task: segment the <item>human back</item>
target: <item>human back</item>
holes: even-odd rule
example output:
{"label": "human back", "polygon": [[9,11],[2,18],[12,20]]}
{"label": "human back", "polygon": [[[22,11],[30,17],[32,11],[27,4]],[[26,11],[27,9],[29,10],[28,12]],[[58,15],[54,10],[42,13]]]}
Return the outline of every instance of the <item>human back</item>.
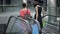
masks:
{"label": "human back", "polygon": [[25,17],[27,13],[28,16],[30,16],[30,10],[28,9],[21,9],[20,14],[21,17]]}
{"label": "human back", "polygon": [[38,18],[41,17],[42,9],[42,7],[38,7]]}
{"label": "human back", "polygon": [[23,3],[23,7],[20,11],[20,16],[25,19],[26,15],[30,16],[30,9],[27,8],[25,3]]}

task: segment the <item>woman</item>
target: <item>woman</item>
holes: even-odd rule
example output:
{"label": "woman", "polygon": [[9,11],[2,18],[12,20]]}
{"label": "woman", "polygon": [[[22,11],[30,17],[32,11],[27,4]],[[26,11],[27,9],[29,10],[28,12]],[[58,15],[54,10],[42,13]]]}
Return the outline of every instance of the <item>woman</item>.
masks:
{"label": "woman", "polygon": [[30,16],[30,9],[27,9],[27,7],[26,3],[23,3],[22,5],[23,7],[20,11],[20,15],[24,20],[26,16],[26,15]]}
{"label": "woman", "polygon": [[35,1],[34,7],[35,7],[36,14],[35,15],[35,19],[39,21],[41,28],[42,30],[43,27],[42,18],[41,14],[42,12],[44,17],[44,12],[42,7],[41,7],[39,2]]}
{"label": "woman", "polygon": [[[27,9],[27,7],[26,3],[23,3],[22,5],[23,7],[20,11],[20,16],[24,19],[22,20],[26,19],[31,16],[30,13],[30,9]],[[28,32],[29,30],[29,34],[31,33],[31,28],[29,26]],[[25,22],[28,24],[30,23]]]}

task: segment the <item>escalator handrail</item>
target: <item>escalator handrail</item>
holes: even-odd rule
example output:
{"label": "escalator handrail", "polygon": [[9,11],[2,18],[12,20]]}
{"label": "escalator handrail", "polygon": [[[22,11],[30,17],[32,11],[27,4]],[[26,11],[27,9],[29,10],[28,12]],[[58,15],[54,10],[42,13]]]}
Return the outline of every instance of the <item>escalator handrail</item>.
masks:
{"label": "escalator handrail", "polygon": [[8,20],[6,29],[5,30],[5,34],[6,32],[6,31],[10,22],[11,18],[13,17],[20,20],[24,21],[26,24],[26,21],[24,19],[13,16],[10,16]]}
{"label": "escalator handrail", "polygon": [[[59,17],[60,19],[60,16],[50,15],[46,15],[42,17],[42,19],[47,16],[55,17]],[[59,25],[51,23],[47,23],[55,26],[59,26]],[[36,22],[36,19],[32,18],[28,18],[30,19]]]}
{"label": "escalator handrail", "polygon": [[[46,15],[41,18],[43,18],[47,16],[55,17],[59,17],[60,19],[60,16],[50,15]],[[59,26],[59,25],[51,23],[47,23],[55,26]]]}
{"label": "escalator handrail", "polygon": [[47,15],[43,16],[43,18],[47,16],[58,17],[60,18],[60,16],[52,15]]}
{"label": "escalator handrail", "polygon": [[[60,18],[60,16],[50,15],[46,15],[42,17],[42,19],[47,16],[58,17]],[[30,19],[35,20],[34,18],[27,17]],[[20,15],[17,17],[22,17]]]}
{"label": "escalator handrail", "polygon": [[[41,30],[40,26],[39,21],[33,18],[29,17],[28,18],[27,16],[28,20],[32,20],[32,21],[36,22],[39,28],[39,32]],[[29,25],[31,26],[30,23]],[[18,15],[18,17],[19,17],[19,16]],[[20,17],[21,17],[21,16],[20,15]]]}
{"label": "escalator handrail", "polygon": [[[46,15],[42,17],[42,19],[47,16],[58,17],[60,18],[60,16],[50,15]],[[30,19],[36,22],[36,19],[28,17]],[[51,23],[47,23],[55,26],[59,26],[58,25]],[[20,17],[22,16],[17,16]]]}
{"label": "escalator handrail", "polygon": [[[48,23],[48,24],[53,26],[57,28],[59,27],[59,25],[51,23]],[[60,18],[60,16],[48,15],[46,15],[41,18],[43,18],[47,16],[58,17]],[[36,23],[35,19],[31,18],[28,18],[34,20]],[[40,29],[39,28],[39,30],[40,30]]]}
{"label": "escalator handrail", "polygon": [[[41,30],[39,22],[35,19],[32,18],[32,17],[28,17],[27,16],[28,20],[32,20],[32,21],[36,22],[39,28],[39,30]],[[18,15],[20,16],[16,16],[18,17],[22,17],[23,16]],[[30,25],[29,23],[30,27],[32,26]],[[27,17],[25,17],[25,18],[26,18]],[[23,18],[24,18],[24,17],[23,17]]]}
{"label": "escalator handrail", "polygon": [[[60,16],[50,15],[46,15],[42,17],[42,19],[47,16],[55,17],[59,17],[60,19]],[[47,23],[55,27],[59,27],[59,25],[51,23]],[[28,18],[31,19],[36,22],[36,20],[32,18]],[[40,29],[39,28],[39,30],[40,30]]]}
{"label": "escalator handrail", "polygon": [[[60,19],[60,16],[52,15],[46,15],[42,17],[42,19],[47,16],[55,17],[59,17]],[[30,19],[34,20],[35,22],[36,19],[28,17]],[[17,16],[20,17],[22,16]]]}

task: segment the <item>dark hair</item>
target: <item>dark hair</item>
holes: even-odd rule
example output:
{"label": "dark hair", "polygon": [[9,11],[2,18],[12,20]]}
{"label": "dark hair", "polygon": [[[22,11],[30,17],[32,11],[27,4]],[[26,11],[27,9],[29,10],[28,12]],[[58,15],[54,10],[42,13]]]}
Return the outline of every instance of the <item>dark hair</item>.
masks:
{"label": "dark hair", "polygon": [[34,1],[34,7],[36,7],[36,5],[40,5],[41,4],[37,1]]}
{"label": "dark hair", "polygon": [[26,7],[26,3],[23,3],[22,6],[25,7]]}

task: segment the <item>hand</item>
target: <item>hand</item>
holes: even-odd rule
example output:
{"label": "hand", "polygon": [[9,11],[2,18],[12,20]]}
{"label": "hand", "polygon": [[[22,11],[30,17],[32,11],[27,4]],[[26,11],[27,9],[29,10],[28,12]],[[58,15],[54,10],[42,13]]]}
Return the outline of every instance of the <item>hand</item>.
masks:
{"label": "hand", "polygon": [[44,14],[43,15],[44,17]]}

